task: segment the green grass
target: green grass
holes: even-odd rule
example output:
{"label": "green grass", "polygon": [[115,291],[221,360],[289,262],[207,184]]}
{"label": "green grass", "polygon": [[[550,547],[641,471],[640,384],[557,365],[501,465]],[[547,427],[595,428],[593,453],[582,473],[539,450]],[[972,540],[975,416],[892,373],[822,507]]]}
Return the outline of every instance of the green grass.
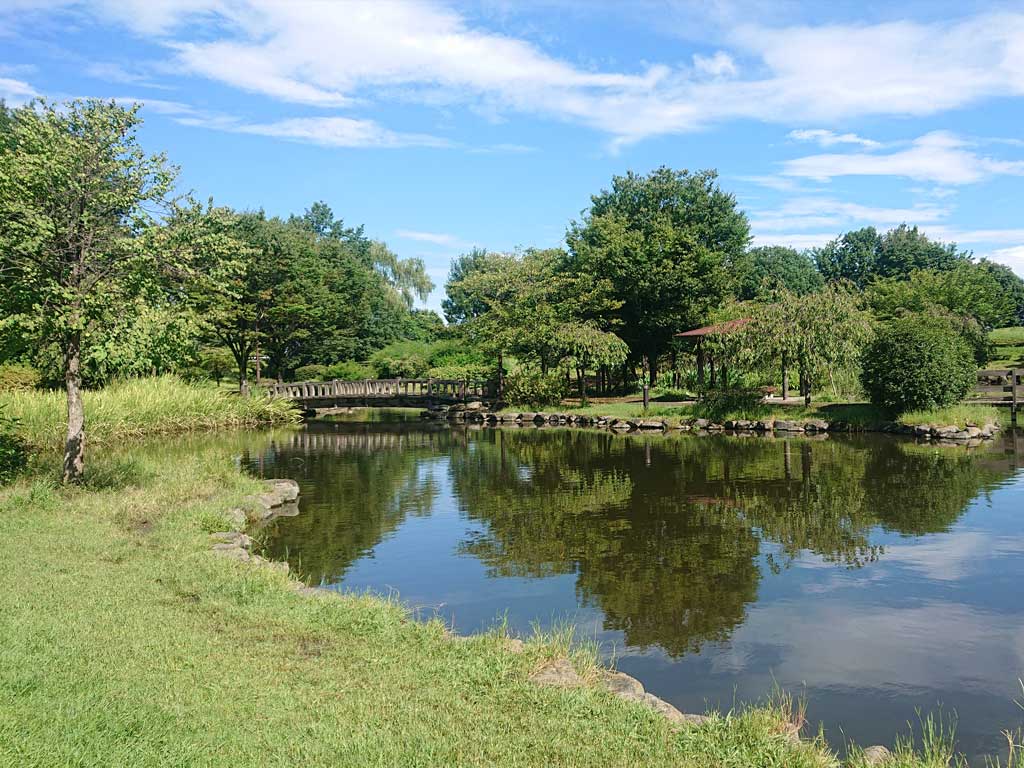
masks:
{"label": "green grass", "polygon": [[1024,327],[1018,327],[997,328],[989,333],[988,338],[993,347],[987,367],[992,368],[1009,368],[1024,367]]}
{"label": "green grass", "polygon": [[[400,604],[370,596],[302,597],[281,572],[223,560],[209,551],[208,531],[227,527],[223,513],[258,487],[237,474],[228,452],[200,448],[179,457],[138,449],[128,455],[95,457],[92,486],[65,489],[46,479],[26,479],[0,492],[0,759],[0,766],[350,766],[750,766],[825,767],[838,762],[818,741],[794,745],[779,732],[789,714],[778,704],[729,713],[693,730],[673,734],[664,719],[640,705],[619,700],[595,685],[566,690],[535,687],[526,678],[545,660],[568,651],[567,633],[530,639],[523,654],[508,651],[501,629],[467,640],[453,640],[440,621],[418,622]],[[594,677],[593,654],[583,650],[573,660],[586,680]]]}
{"label": "green grass", "polygon": [[[87,442],[95,445],[153,434],[168,434],[222,428],[231,428],[298,421],[298,414],[287,401],[274,399],[262,394],[244,397],[229,393],[212,385],[186,383],[172,375],[146,379],[135,379],[113,384],[101,390],[86,392],[84,396]],[[28,391],[0,392],[0,410],[17,420],[19,434],[36,447],[50,447],[63,442],[66,425],[66,401],[63,391]]]}
{"label": "green grass", "polygon": [[1024,346],[1024,327],[1018,326],[1010,327],[995,329],[988,334],[989,341],[996,345]]}

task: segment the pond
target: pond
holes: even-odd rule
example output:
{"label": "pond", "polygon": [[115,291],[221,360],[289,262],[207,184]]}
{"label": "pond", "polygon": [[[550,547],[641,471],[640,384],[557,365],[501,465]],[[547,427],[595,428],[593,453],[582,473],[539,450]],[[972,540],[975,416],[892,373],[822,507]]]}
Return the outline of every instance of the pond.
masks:
{"label": "pond", "polygon": [[566,429],[479,429],[424,423],[378,414],[373,422],[323,421],[249,445],[243,459],[257,474],[292,477],[302,486],[301,515],[276,521],[266,532],[266,550],[310,583],[338,590],[371,590],[397,596],[423,617],[440,615],[461,634],[484,630],[503,620],[518,635],[571,622],[582,639],[596,640],[616,665],[686,712],[764,699],[776,686],[806,698],[811,729],[822,723],[831,743],[888,744],[918,718],[917,710],[957,716],[958,746],[973,759],[1002,749],[1001,729],[1024,727],[1019,678],[1024,675],[1024,436],[1004,435],[981,449],[937,448],[890,436],[831,436],[823,439],[677,435],[635,436]]}

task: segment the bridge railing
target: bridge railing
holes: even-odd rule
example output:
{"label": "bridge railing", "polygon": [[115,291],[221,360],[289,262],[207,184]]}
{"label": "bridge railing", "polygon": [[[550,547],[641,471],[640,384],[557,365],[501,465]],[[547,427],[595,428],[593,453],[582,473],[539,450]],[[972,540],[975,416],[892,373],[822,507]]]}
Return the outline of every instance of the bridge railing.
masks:
{"label": "bridge railing", "polygon": [[267,390],[273,395],[300,400],[325,399],[387,399],[402,398],[430,400],[451,400],[462,401],[476,399],[493,398],[498,393],[493,382],[466,380],[429,378],[425,379],[382,379],[347,381],[340,380],[273,383],[267,385]]}
{"label": "bridge railing", "polygon": [[1014,416],[1019,407],[1021,398],[1024,394],[1024,369],[989,369],[978,371],[976,385],[968,396],[970,402],[1009,406]]}

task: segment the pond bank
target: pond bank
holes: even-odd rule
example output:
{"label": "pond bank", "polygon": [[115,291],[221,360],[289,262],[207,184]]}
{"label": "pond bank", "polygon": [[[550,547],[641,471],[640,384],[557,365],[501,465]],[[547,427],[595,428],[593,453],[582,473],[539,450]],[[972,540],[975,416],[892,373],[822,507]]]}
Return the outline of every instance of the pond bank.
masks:
{"label": "pond bank", "polygon": [[662,433],[674,431],[702,433],[720,433],[741,436],[772,434],[813,434],[867,432],[902,435],[942,443],[976,445],[992,438],[1001,429],[997,420],[966,421],[962,424],[947,424],[907,423],[899,421],[866,421],[828,420],[821,418],[800,419],[767,417],[758,419],[744,419],[740,418],[714,419],[689,416],[670,418],[656,416],[627,418],[605,415],[578,414],[573,412],[489,411],[480,402],[423,411],[421,415],[428,419],[478,423],[499,427],[579,427],[598,428],[627,433],[635,432]]}
{"label": "pond bank", "polygon": [[[7,693],[0,714],[0,759],[27,765],[115,764],[130,766],[200,762],[213,766],[292,764],[673,766],[738,765],[838,766],[840,761],[817,740],[792,740],[794,712],[779,704],[722,714],[678,730],[650,706],[610,692],[592,649],[570,643],[567,634],[531,637],[517,644],[499,630],[455,641],[442,621],[419,622],[399,603],[368,595],[311,595],[281,569],[211,552],[219,543],[242,549],[245,522],[285,504],[257,498],[266,487],[239,474],[230,457],[217,451],[199,450],[172,463],[159,454],[96,455],[92,488],[62,488],[45,479],[26,479],[0,491],[0,555],[7,587],[0,595],[0,682]],[[931,765],[903,750],[900,765]],[[570,685],[538,685],[538,679],[569,679]],[[619,678],[619,686],[638,694],[634,685]]]}

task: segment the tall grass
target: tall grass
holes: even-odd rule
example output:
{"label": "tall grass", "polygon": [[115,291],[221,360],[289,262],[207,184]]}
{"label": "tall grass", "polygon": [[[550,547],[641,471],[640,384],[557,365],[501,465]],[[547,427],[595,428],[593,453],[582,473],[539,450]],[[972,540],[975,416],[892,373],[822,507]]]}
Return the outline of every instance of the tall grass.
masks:
{"label": "tall grass", "polygon": [[[187,383],[173,375],[153,378],[127,380],[84,395],[87,440],[93,445],[154,434],[167,434],[221,428],[234,428],[296,421],[299,416],[290,402],[260,394],[244,397],[221,390],[211,385]],[[66,401],[63,391],[33,391],[0,392],[0,408],[16,421],[16,432],[32,445],[44,448],[57,445],[63,440],[66,427]]]}

